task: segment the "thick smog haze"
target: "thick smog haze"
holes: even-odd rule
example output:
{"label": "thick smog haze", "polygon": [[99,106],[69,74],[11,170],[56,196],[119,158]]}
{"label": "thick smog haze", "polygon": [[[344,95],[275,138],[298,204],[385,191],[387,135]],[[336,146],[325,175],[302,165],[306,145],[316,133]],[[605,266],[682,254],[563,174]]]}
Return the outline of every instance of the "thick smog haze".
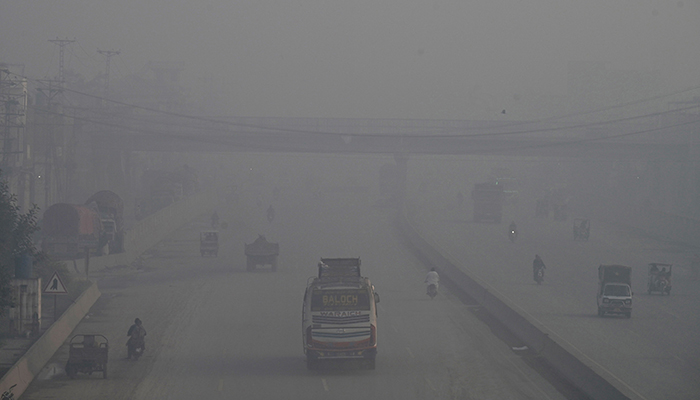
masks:
{"label": "thick smog haze", "polygon": [[77,39],[66,48],[65,69],[80,73],[87,81],[104,72],[105,58],[95,50],[121,50],[111,63],[111,81],[115,83],[153,61],[181,66],[180,82],[194,95],[215,100],[209,112],[240,116],[483,119],[498,118],[502,109],[509,109],[508,118],[526,118],[551,113],[546,98],[576,95],[567,91],[567,68],[578,63],[596,63],[612,70],[631,70],[658,73],[660,93],[700,84],[700,2],[696,0],[602,1],[507,0],[495,1],[355,1],[351,2],[305,1],[166,1],[160,0],[105,2],[70,0],[58,2],[30,0],[4,0],[0,6],[0,62],[24,65],[28,78],[56,77],[58,70],[58,47],[47,40],[58,38]]}

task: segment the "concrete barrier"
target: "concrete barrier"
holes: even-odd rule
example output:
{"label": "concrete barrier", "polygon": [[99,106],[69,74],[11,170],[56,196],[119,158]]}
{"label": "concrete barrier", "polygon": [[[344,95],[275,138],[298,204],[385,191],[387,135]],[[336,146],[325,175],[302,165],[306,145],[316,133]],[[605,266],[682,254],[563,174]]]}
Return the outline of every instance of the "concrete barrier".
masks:
{"label": "concrete barrier", "polygon": [[434,243],[421,236],[404,211],[399,214],[398,224],[403,235],[412,246],[439,271],[442,278],[448,280],[475,300],[530,348],[543,358],[567,380],[593,399],[623,399],[641,400],[645,398],[603,367],[588,357],[562,338],[557,335],[512,301],[493,287],[458,266],[449,253]]}
{"label": "concrete barrier", "polygon": [[69,336],[101,295],[98,289],[97,284],[93,282],[60,317],[57,321],[50,326],[44,333],[28,350],[0,380],[0,393],[9,389],[12,385],[17,384],[13,391],[15,397],[19,397]]}

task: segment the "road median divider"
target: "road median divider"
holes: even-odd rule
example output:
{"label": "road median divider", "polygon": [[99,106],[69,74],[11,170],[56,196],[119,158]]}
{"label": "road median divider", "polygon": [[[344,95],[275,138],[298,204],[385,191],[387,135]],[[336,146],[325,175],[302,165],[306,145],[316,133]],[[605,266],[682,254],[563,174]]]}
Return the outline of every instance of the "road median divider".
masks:
{"label": "road median divider", "polygon": [[423,237],[405,209],[398,213],[398,223],[401,233],[410,245],[427,261],[438,270],[442,278],[448,280],[458,288],[470,296],[539,356],[559,372],[561,376],[592,399],[621,399],[644,400],[645,398],[602,366],[591,359],[566,340],[549,329],[497,289],[464,268],[444,249],[428,238]]}

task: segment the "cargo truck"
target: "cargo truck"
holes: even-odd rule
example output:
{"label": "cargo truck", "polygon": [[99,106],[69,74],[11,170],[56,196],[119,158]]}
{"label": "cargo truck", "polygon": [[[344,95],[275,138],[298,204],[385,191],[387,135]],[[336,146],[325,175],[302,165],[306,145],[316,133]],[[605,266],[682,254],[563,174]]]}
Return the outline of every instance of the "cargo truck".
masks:
{"label": "cargo truck", "polygon": [[85,205],[90,207],[94,203],[100,216],[103,230],[103,241],[106,241],[109,247],[109,254],[124,252],[123,244],[124,238],[124,220],[123,216],[124,210],[123,202],[120,196],[109,190],[103,190],[95,193],[86,201]]}
{"label": "cargo truck", "polygon": [[58,203],[49,207],[44,213],[42,220],[42,251],[57,259],[70,259],[77,258],[85,249],[92,250],[98,249],[101,245],[102,227],[100,217],[97,211],[86,206],[63,203]]}
{"label": "cargo truck", "polygon": [[632,299],[633,293],[631,289],[631,267],[620,265],[600,265],[598,269],[599,282],[597,296],[598,315],[602,317],[607,314],[621,314],[630,319],[632,311]]}

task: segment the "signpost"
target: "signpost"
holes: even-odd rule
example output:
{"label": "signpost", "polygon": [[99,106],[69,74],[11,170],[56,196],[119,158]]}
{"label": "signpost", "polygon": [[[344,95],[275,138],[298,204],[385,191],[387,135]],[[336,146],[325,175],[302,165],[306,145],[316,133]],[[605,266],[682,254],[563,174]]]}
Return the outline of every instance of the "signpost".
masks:
{"label": "signpost", "polygon": [[54,294],[54,317],[53,322],[57,321],[57,295],[62,294],[67,294],[67,290],[59,275],[57,271],[51,276],[52,277],[48,280],[47,284],[43,290],[44,294]]}

